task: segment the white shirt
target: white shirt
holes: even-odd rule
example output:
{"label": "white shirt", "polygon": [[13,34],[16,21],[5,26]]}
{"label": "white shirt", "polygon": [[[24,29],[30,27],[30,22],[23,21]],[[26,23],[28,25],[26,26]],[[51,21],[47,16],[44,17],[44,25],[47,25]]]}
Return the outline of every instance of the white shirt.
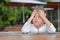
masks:
{"label": "white shirt", "polygon": [[26,22],[22,28],[22,30],[21,31],[25,33],[30,32],[35,33],[39,33],[37,32],[42,33],[47,32],[51,33],[56,32],[56,30],[54,26],[53,25],[52,23],[48,28],[46,24],[45,23],[42,27],[41,26],[38,30],[33,24]]}

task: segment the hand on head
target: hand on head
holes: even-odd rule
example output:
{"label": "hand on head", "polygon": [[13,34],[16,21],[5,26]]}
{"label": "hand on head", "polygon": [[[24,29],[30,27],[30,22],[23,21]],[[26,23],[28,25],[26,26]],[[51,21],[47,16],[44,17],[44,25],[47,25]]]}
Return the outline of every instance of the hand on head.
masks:
{"label": "hand on head", "polygon": [[40,17],[46,17],[46,12],[45,14],[44,10],[39,10]]}
{"label": "hand on head", "polygon": [[32,16],[36,16],[34,15],[36,14],[40,15],[41,19],[42,17],[46,17],[46,12],[45,14],[44,10],[37,9],[39,10],[34,10],[32,14]]}

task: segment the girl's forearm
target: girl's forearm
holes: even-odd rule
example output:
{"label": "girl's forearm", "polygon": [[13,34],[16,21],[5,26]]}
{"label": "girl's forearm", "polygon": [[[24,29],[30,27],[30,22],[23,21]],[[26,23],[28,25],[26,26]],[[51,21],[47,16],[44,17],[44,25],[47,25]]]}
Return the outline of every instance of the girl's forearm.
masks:
{"label": "girl's forearm", "polygon": [[48,27],[49,25],[50,27],[51,23],[46,17],[42,17],[44,22]]}
{"label": "girl's forearm", "polygon": [[31,22],[33,18],[34,17],[30,17],[27,22],[30,23],[31,23]]}

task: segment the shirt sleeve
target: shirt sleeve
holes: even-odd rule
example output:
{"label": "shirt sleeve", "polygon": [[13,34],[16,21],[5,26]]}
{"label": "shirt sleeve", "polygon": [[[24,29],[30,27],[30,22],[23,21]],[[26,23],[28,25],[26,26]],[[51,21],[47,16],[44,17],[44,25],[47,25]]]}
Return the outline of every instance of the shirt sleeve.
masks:
{"label": "shirt sleeve", "polygon": [[52,23],[51,24],[48,28],[47,26],[47,32],[52,33],[56,32],[56,29]]}
{"label": "shirt sleeve", "polygon": [[21,30],[23,33],[27,33],[30,32],[30,27],[31,23],[26,22],[23,26]]}

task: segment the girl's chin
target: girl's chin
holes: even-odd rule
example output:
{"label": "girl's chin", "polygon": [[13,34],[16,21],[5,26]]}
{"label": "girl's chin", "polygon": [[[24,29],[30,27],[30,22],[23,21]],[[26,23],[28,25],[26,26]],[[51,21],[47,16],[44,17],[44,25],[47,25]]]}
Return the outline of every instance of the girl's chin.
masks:
{"label": "girl's chin", "polygon": [[40,24],[33,24],[37,26]]}

